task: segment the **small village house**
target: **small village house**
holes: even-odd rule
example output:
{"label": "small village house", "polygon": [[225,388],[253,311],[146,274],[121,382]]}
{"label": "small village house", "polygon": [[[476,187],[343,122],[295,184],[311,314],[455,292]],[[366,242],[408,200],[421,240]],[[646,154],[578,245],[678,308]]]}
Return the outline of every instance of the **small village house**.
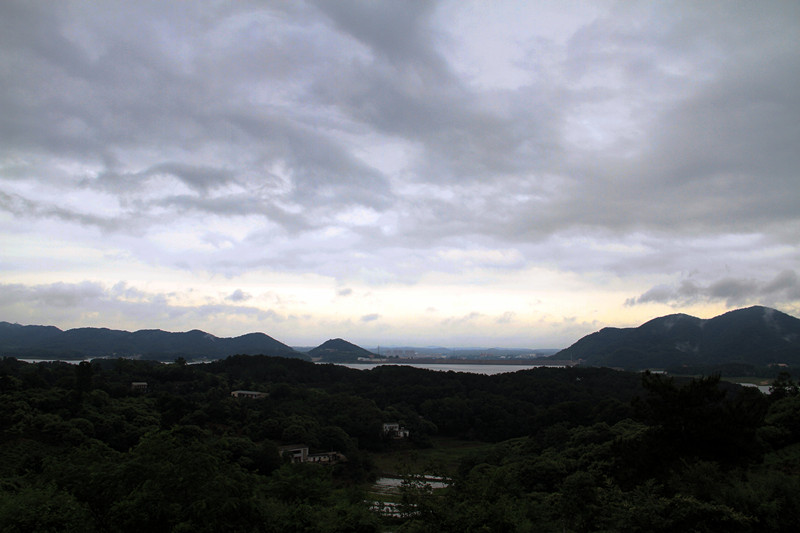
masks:
{"label": "small village house", "polygon": [[291,445],[280,446],[278,450],[281,457],[289,459],[293,463],[333,464],[343,462],[347,460],[346,456],[336,451],[332,451],[321,453],[310,454],[308,445],[303,444],[289,444]]}
{"label": "small village house", "polygon": [[303,444],[289,444],[291,445],[280,446],[278,449],[280,456],[285,458],[289,458],[292,463],[303,463],[307,461],[309,454],[309,449],[307,445]]}
{"label": "small village house", "polygon": [[399,439],[408,438],[410,434],[409,430],[402,426],[398,423],[383,423],[383,436],[394,439]]}

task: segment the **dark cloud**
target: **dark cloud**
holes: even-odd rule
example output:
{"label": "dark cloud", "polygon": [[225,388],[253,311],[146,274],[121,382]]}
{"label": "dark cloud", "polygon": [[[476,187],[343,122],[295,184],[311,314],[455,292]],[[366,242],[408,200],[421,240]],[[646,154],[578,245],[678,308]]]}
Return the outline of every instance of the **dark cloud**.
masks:
{"label": "dark cloud", "polygon": [[3,305],[17,304],[26,301],[39,306],[51,306],[57,308],[74,308],[106,298],[106,291],[100,284],[86,281],[78,284],[63,283],[61,282],[30,287],[19,284],[1,284],[0,301]]}
{"label": "dark cloud", "polygon": [[367,4],[350,0],[341,1],[321,0],[314,3],[335,22],[337,26],[367,46],[376,53],[396,63],[421,63],[437,69],[444,69],[443,61],[433,52],[433,44],[429,26],[429,19],[435,7],[433,3],[422,0],[415,0],[399,4],[390,0],[371,2]]}
{"label": "dark cloud", "polygon": [[[621,233],[644,228],[671,232],[724,231],[797,219],[800,191],[794,184],[798,110],[796,49],[786,36],[799,34],[784,9],[738,9],[731,13],[693,7],[681,15],[659,8],[639,26],[613,25],[610,18],[632,16],[620,8],[579,31],[570,39],[562,72],[547,72],[522,88],[481,93],[455,74],[440,51],[441,32],[435,25],[433,4],[325,2],[290,7],[244,3],[235,8],[206,6],[199,9],[108,4],[98,11],[50,9],[41,4],[6,3],[4,19],[11,35],[23,26],[27,31],[8,41],[3,57],[6,88],[0,104],[9,141],[44,156],[82,154],[99,169],[85,171],[81,184],[124,196],[142,225],[162,223],[150,214],[152,205],[190,206],[198,212],[227,216],[239,213],[262,215],[294,232],[328,225],[345,205],[364,205],[393,216],[400,231],[392,236],[413,246],[454,238],[493,238],[513,242],[535,241],[576,228],[602,228]],[[417,148],[402,178],[421,187],[400,191],[383,172],[360,159],[347,139],[377,133]],[[571,141],[573,115],[595,123],[596,135],[607,138],[604,152]],[[186,185],[195,196],[164,194],[140,197],[138,189],[160,176]],[[69,215],[67,210],[32,210],[32,216],[52,216],[113,229],[113,221]],[[607,123],[588,108],[629,117],[631,132]],[[363,232],[363,246],[381,246],[388,234]],[[637,152],[622,155],[618,141],[636,136]],[[211,192],[233,185],[241,192],[221,197]],[[279,201],[300,207],[289,216]],[[38,173],[34,181],[53,179],[53,173]],[[276,177],[270,169],[283,164],[284,176]]]}
{"label": "dark cloud", "polygon": [[780,303],[793,302],[800,299],[800,279],[794,270],[784,270],[768,281],[727,277],[703,286],[690,280],[684,280],[676,285],[662,285],[654,287],[637,297],[627,299],[625,305],[631,306],[649,303],[662,303],[678,306],[702,302],[724,301],[727,307],[740,306],[750,304],[776,305]]}
{"label": "dark cloud", "polygon": [[147,293],[136,288],[129,286],[127,282],[121,281],[113,285],[109,293],[113,298],[122,298],[129,301],[134,300],[142,301],[147,299],[148,297]]}
{"label": "dark cloud", "polygon": [[248,300],[252,297],[250,294],[245,292],[240,289],[238,289],[226,297],[226,299],[235,302],[240,302]]}
{"label": "dark cloud", "polygon": [[800,280],[796,272],[792,270],[786,270],[781,272],[771,281],[762,287],[763,292],[766,294],[776,294],[785,293],[789,298],[794,299],[800,298]]}
{"label": "dark cloud", "polygon": [[[629,41],[639,46],[653,44],[661,57],[669,57],[675,44],[686,67],[697,73],[682,90],[655,105],[643,140],[641,156],[624,161],[607,160],[596,179],[585,182],[587,195],[576,191],[572,198],[582,199],[583,209],[570,211],[589,222],[621,229],[633,227],[670,228],[673,233],[746,231],[758,227],[795,220],[800,196],[794,177],[798,154],[791,147],[794,139],[800,138],[800,128],[793,118],[800,110],[800,98],[792,88],[800,79],[800,69],[793,59],[797,51],[788,52],[786,43],[800,37],[797,27],[789,22],[782,10],[746,10],[747,14],[721,13],[713,7],[705,14],[696,10],[683,20],[674,20],[668,33],[653,40],[643,36]],[[720,16],[705,32],[696,32],[702,17]],[[662,88],[668,86],[669,80],[665,72],[648,81],[660,80]],[[631,79],[634,88],[639,80]],[[685,42],[687,33],[693,37]]]}
{"label": "dark cloud", "polygon": [[145,185],[148,180],[159,177],[174,178],[199,193],[207,193],[210,189],[219,188],[235,181],[235,174],[230,170],[208,166],[204,166],[173,162],[166,162],[157,164],[138,172],[130,173],[117,173],[106,170],[98,174],[96,178],[84,180],[82,184],[88,187],[98,187],[109,191],[118,192],[127,191],[128,193],[133,192]]}
{"label": "dark cloud", "polygon": [[138,225],[136,221],[130,220],[124,215],[115,217],[98,215],[56,205],[49,202],[42,202],[26,198],[16,194],[7,194],[0,190],[0,211],[5,211],[20,219],[29,218],[46,218],[93,227],[106,231],[134,231]]}
{"label": "dark cloud", "polygon": [[[237,185],[249,196],[270,195],[270,207],[282,197],[304,207],[304,216],[318,224],[328,217],[314,213],[318,208],[361,204],[386,207],[389,201],[389,186],[381,173],[356,159],[336,135],[343,125],[332,123],[329,129],[320,129],[321,114],[313,114],[314,103],[306,115],[290,101],[277,107],[252,102],[262,80],[230,78],[225,86],[202,61],[202,51],[212,44],[201,30],[209,23],[200,10],[167,9],[156,12],[146,5],[134,14],[124,4],[108,4],[96,14],[82,10],[43,12],[44,5],[8,3],[9,20],[25,18],[26,34],[1,54],[8,90],[0,97],[6,153],[12,148],[43,157],[77,157],[99,169],[81,171],[80,184],[125,196],[128,206],[138,209],[142,224],[162,222],[146,213],[156,193],[142,198],[141,188],[156,178],[171,178],[189,187],[208,210],[217,207],[209,193],[228,185]],[[244,43],[223,40],[213,50],[221,67],[235,60]],[[256,39],[250,46],[270,46],[288,59],[295,52],[290,43],[262,41],[269,29],[251,26]],[[29,166],[28,173],[33,181],[58,185],[65,182],[59,174]],[[286,166],[285,191],[276,191],[270,168],[277,163]],[[227,40],[241,36],[224,35],[227,23],[236,25],[237,14],[223,8],[217,28]],[[235,88],[239,82],[249,93],[240,99]],[[48,216],[65,214],[43,210],[28,215]],[[175,59],[175,50],[184,50],[190,55]],[[256,14],[265,12],[254,4],[250,9]],[[61,39],[63,46],[43,46]],[[110,25],[125,22],[120,32]],[[294,228],[297,216],[285,223]],[[77,34],[75,25],[86,33]],[[295,83],[289,79],[287,90]]]}

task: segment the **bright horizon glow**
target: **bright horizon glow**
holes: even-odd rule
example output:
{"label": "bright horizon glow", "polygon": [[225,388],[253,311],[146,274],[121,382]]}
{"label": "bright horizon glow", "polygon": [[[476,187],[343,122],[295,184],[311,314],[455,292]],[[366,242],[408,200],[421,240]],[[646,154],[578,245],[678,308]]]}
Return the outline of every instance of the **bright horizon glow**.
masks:
{"label": "bright horizon glow", "polygon": [[[149,280],[144,276],[129,283],[99,282],[93,288],[113,302],[113,306],[134,308],[113,313],[98,311],[67,317],[77,303],[74,288],[87,290],[86,282],[74,281],[63,284],[61,300],[53,287],[50,303],[68,309],[59,321],[40,325],[54,325],[62,329],[81,327],[105,327],[132,331],[140,329],[164,329],[170,331],[202,330],[219,337],[233,337],[254,332],[262,332],[286,344],[298,346],[315,346],[331,338],[343,338],[358,345],[387,346],[391,345],[463,347],[468,346],[512,348],[565,348],[583,336],[606,326],[635,327],[647,320],[676,311],[665,305],[646,305],[652,316],[642,317],[641,309],[624,308],[611,315],[602,302],[625,297],[625,287],[591,292],[592,300],[574,301],[570,296],[592,285],[557,272],[537,271],[522,272],[497,280],[483,272],[470,276],[482,280],[465,293],[461,276],[433,276],[414,285],[349,285],[344,289],[333,279],[310,275],[295,276],[273,273],[253,273],[242,278],[269,279],[276,284],[270,289],[246,279],[230,280],[209,274],[193,277],[198,283],[188,286],[176,272],[171,279]],[[726,311],[724,306],[697,305],[680,311],[703,318],[710,318]],[[517,284],[527,279],[541,280],[529,291],[519,291]],[[10,285],[37,286],[33,278],[26,284],[11,280]],[[148,309],[156,309],[160,314],[149,315]],[[164,323],[175,324],[173,328],[164,328]],[[479,309],[463,314],[462,309]]]}

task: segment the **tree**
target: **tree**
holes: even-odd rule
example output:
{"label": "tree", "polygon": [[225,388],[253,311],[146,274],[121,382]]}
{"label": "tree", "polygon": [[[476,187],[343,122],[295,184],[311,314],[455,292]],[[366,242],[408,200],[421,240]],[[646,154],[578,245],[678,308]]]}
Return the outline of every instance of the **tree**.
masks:
{"label": "tree", "polygon": [[788,396],[796,396],[800,391],[800,389],[797,384],[793,381],[790,373],[786,371],[781,371],[771,385],[769,389],[770,395],[770,399],[776,401],[784,398]]}
{"label": "tree", "polygon": [[0,492],[0,526],[5,533],[26,533],[30,532],[45,533],[73,533],[91,532],[95,530],[93,519],[87,508],[68,493],[59,490],[51,485],[41,487],[27,487],[15,492]]}
{"label": "tree", "polygon": [[92,379],[94,371],[91,362],[83,361],[75,366],[76,385],[75,386],[76,391],[81,395],[90,392],[92,388]]}
{"label": "tree", "polygon": [[639,403],[640,415],[653,426],[653,451],[666,457],[694,457],[711,459],[734,460],[739,456],[739,449],[731,449],[731,434],[739,430],[739,421],[731,420],[730,413],[722,406],[726,393],[718,388],[721,376],[715,375],[695,379],[681,387],[677,387],[671,377],[645,372],[642,377],[643,385],[648,392],[644,405]]}

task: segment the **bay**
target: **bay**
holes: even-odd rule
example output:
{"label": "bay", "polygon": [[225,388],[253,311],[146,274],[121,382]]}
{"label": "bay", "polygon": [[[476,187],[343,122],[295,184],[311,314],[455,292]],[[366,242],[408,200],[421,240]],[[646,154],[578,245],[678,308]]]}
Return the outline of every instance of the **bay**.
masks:
{"label": "bay", "polygon": [[449,371],[490,375],[513,372],[552,365],[546,365],[528,364],[524,365],[510,364],[501,364],[439,363],[336,363],[349,368],[364,370],[370,370],[379,366],[384,366],[388,365],[397,366],[409,366],[411,367],[445,372]]}

